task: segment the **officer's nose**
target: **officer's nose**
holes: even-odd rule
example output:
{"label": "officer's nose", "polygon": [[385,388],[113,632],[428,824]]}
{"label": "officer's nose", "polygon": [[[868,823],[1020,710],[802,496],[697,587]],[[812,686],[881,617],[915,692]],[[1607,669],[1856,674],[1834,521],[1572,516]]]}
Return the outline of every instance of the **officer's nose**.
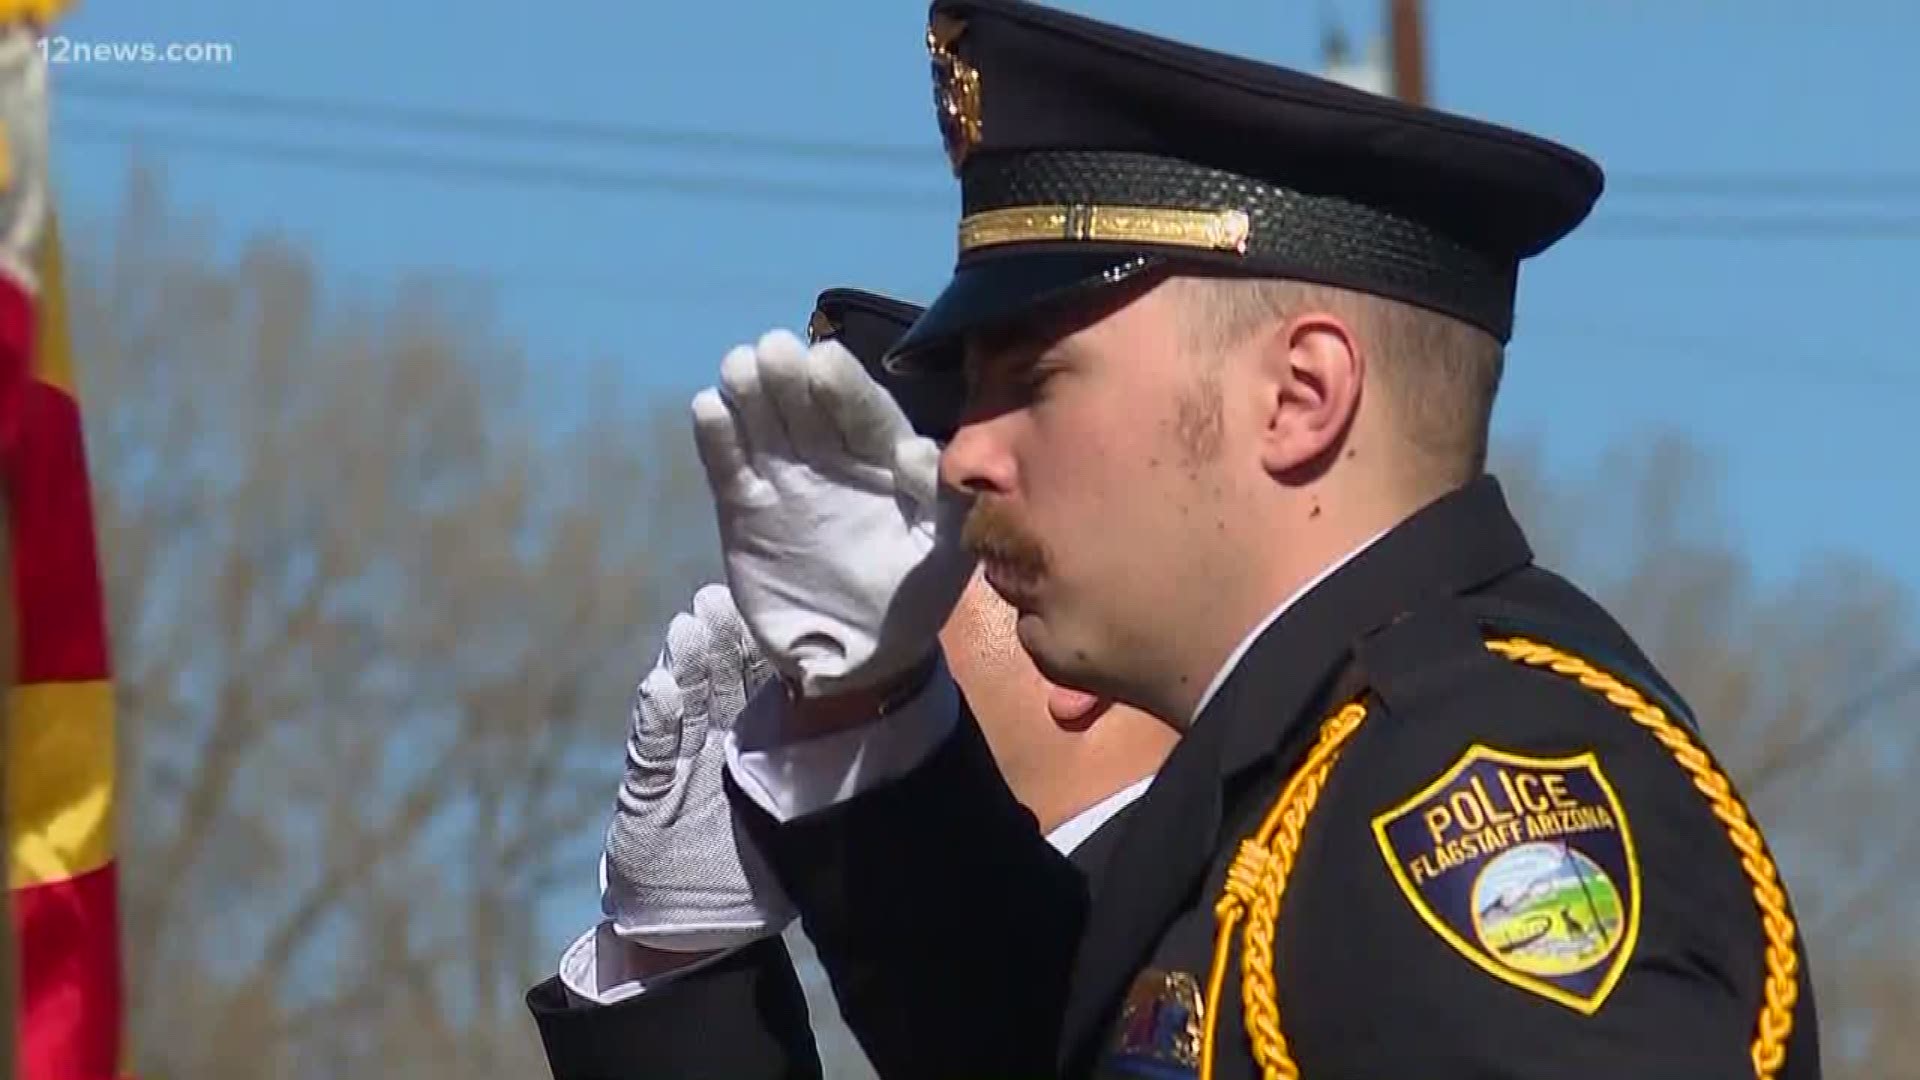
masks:
{"label": "officer's nose", "polygon": [[956,430],[943,448],[940,461],[941,480],[948,486],[972,494],[1008,494],[1013,491],[1017,477],[1013,457],[1007,444],[1005,427],[1012,421],[1010,417],[1003,415],[965,421]]}

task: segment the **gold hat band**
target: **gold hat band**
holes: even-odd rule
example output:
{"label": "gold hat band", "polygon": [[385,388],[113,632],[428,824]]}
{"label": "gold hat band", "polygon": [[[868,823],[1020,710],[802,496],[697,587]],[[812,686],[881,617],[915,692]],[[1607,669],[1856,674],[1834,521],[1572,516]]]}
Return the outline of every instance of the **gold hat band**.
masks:
{"label": "gold hat band", "polygon": [[1013,207],[979,212],[964,217],[957,228],[960,254],[997,245],[1043,242],[1103,242],[1136,243],[1246,253],[1251,226],[1250,216],[1243,209],[1207,210],[1074,204],[1056,204]]}

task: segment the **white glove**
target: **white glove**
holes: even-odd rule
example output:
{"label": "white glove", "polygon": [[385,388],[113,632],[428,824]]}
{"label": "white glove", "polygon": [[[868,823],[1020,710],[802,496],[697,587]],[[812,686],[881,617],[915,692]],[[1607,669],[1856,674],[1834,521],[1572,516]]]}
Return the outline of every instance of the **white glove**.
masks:
{"label": "white glove", "polygon": [[691,612],[674,616],[658,661],[636,689],[625,773],[604,850],[602,906],[619,936],[651,947],[683,952],[726,948],[780,933],[793,919],[794,911],[761,855],[736,827],[723,785],[728,734],[753,692],[774,675],[754,645],[725,587],[715,584],[696,591]]}
{"label": "white glove", "polygon": [[715,502],[726,571],[742,615],[774,665],[809,697],[882,685],[933,654],[939,630],[965,587],[975,562],[958,541],[969,499],[938,484],[938,445],[914,432],[899,406],[842,345],[831,340],[807,347],[791,333],[776,330],[727,354],[721,366],[721,388],[702,390],[692,402],[697,444]]}

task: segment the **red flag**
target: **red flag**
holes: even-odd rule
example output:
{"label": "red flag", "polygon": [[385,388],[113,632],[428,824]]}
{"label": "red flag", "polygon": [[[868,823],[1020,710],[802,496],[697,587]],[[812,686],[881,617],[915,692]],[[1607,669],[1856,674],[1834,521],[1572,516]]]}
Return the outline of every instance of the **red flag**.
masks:
{"label": "red flag", "polygon": [[119,934],[114,858],[115,766],[113,698],[81,417],[65,356],[50,355],[63,336],[57,236],[48,233],[49,268],[39,310],[22,298],[20,286],[0,274],[0,334],[14,339],[24,311],[26,326],[41,325],[33,360],[13,393],[12,442],[5,469],[18,630],[17,682],[9,695],[6,728],[8,882],[18,947],[17,991],[20,1080],[109,1080],[119,1074],[122,1015]]}
{"label": "red flag", "polygon": [[[6,500],[18,657],[4,709],[5,829],[7,880],[15,940],[17,1016],[8,1018],[18,1041],[19,1080],[110,1080],[122,1074],[123,1001],[115,861],[115,725],[105,615],[91,506],[91,488],[68,334],[60,244],[46,200],[44,56],[18,26],[7,31],[10,45],[27,37],[32,55],[26,65],[0,64],[0,111],[6,142],[0,213],[0,487]],[[27,13],[45,18],[59,9],[57,1],[27,4]]]}

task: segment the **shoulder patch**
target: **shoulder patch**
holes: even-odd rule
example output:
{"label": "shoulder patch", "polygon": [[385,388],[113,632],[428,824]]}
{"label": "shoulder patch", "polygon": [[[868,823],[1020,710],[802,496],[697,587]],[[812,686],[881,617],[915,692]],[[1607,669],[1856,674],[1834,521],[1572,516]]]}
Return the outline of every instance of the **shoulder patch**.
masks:
{"label": "shoulder patch", "polygon": [[1378,846],[1396,883],[1422,920],[1454,949],[1495,978],[1589,1015],[1609,996],[1633,951],[1640,923],[1640,878],[1630,827],[1624,810],[1593,753],[1543,759],[1475,744],[1424,789],[1372,820]]}

